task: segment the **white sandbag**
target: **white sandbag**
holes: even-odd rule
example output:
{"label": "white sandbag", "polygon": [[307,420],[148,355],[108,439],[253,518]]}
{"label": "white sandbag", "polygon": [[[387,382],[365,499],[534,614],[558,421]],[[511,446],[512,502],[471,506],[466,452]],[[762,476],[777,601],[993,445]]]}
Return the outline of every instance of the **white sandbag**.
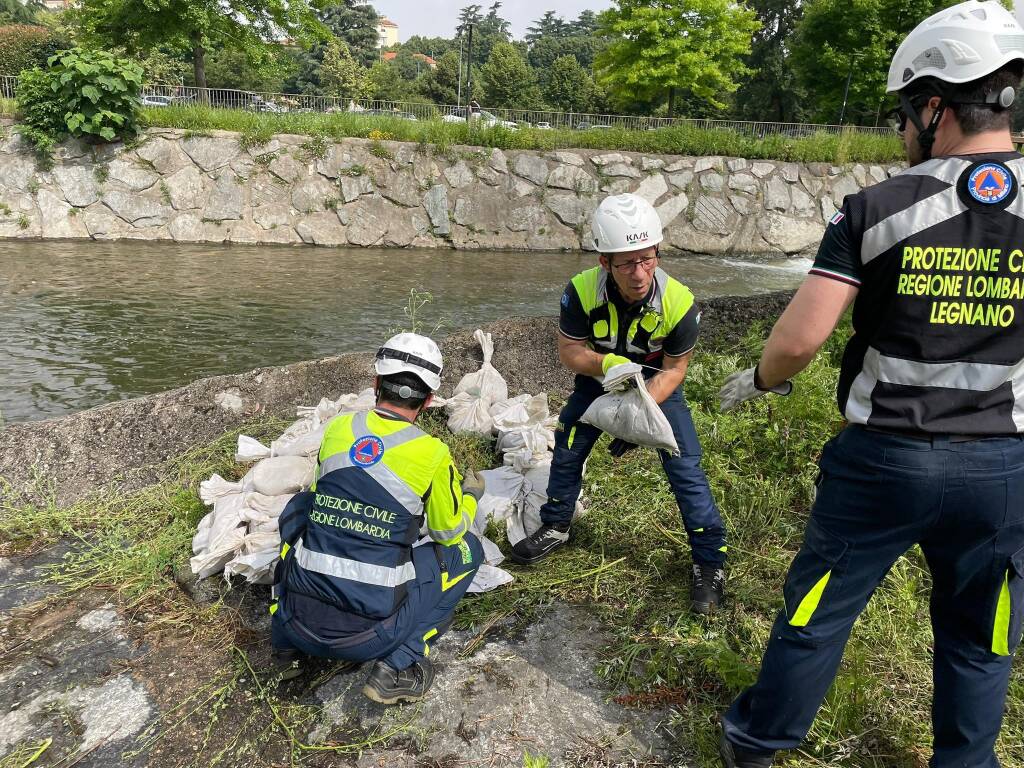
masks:
{"label": "white sandbag", "polygon": [[272,456],[313,456],[318,453],[323,437],[329,423],[329,419],[318,427],[298,436],[283,437],[273,441],[270,448]]}
{"label": "white sandbag", "polygon": [[241,493],[244,489],[245,481],[231,482],[227,481],[218,474],[214,474],[207,480],[200,483],[199,495],[204,504],[211,505],[215,503],[217,499],[228,495]]}
{"label": "white sandbag", "polygon": [[294,494],[289,493],[276,496],[265,495],[257,492],[247,492],[245,496],[245,504],[246,510],[243,514],[248,522],[258,522],[268,519],[276,519],[283,511]]}
{"label": "white sandbag", "polygon": [[600,396],[592,402],[580,419],[615,437],[635,444],[664,450],[673,455],[679,455],[679,450],[670,425],[661,409],[647,390],[642,375],[636,373],[633,378],[636,385],[624,392],[613,392]]}
{"label": "white sandbag", "polygon": [[479,535],[483,534],[489,520],[502,521],[513,513],[517,501],[520,497],[525,479],[523,474],[509,467],[501,467],[493,470],[483,470],[478,473],[484,481],[485,486],[484,493],[477,505],[477,512],[472,529]]}
{"label": "white sandbag", "polygon": [[494,348],[491,335],[478,329],[473,335],[482,348],[483,362],[480,370],[464,375],[455,388],[453,397],[446,402],[446,409],[449,414],[448,427],[454,432],[474,432],[480,434],[491,434],[493,430],[493,419],[488,411],[495,402],[508,400],[508,392],[507,383],[491,363]]}
{"label": "white sandbag", "polygon": [[294,456],[279,456],[262,460],[251,470],[248,476],[253,491],[269,496],[277,496],[296,493],[311,485],[316,467],[316,461],[310,458]]}
{"label": "white sandbag", "polygon": [[480,535],[477,537],[482,546],[484,555],[484,563],[491,566],[495,566],[499,565],[504,561],[505,557],[498,546],[486,536]]}
{"label": "white sandbag", "polygon": [[274,570],[280,549],[280,536],[275,532],[251,533],[245,536],[236,556],[224,565],[224,576],[227,581],[233,575],[243,576],[248,582],[258,584],[272,584]]}
{"label": "white sandbag", "polygon": [[237,493],[223,496],[215,502],[213,511],[207,515],[201,523],[202,532],[198,531],[193,540],[194,557],[189,561],[192,571],[200,577],[204,578],[221,570],[241,546],[246,532],[242,515],[245,504],[244,494]]}
{"label": "white sandbag", "polygon": [[264,445],[254,438],[244,435],[239,435],[235,455],[235,461],[239,463],[251,463],[271,456],[271,448]]}
{"label": "white sandbag", "polygon": [[468,593],[481,593],[490,591],[498,587],[513,582],[514,578],[511,574],[504,570],[490,565],[483,564],[474,576],[473,580],[468,589]]}
{"label": "white sandbag", "polygon": [[[547,486],[549,481],[551,458],[550,453],[545,460],[528,469],[523,476],[524,480],[520,497],[512,515],[506,519],[506,531],[509,542],[514,545],[537,530],[541,525],[540,509],[547,502]],[[576,499],[573,517],[574,522],[584,513],[585,509],[581,499]]]}

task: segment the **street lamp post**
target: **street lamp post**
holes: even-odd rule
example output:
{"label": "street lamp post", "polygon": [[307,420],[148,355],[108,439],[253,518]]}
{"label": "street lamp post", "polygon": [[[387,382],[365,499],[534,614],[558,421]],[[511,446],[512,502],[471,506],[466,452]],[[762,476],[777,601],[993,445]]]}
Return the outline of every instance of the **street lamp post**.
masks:
{"label": "street lamp post", "polygon": [[854,53],[850,55],[848,70],[848,75],[846,80],[842,105],[838,123],[841,127],[844,123],[845,113],[847,107],[849,90],[851,85],[853,64],[860,54]]}

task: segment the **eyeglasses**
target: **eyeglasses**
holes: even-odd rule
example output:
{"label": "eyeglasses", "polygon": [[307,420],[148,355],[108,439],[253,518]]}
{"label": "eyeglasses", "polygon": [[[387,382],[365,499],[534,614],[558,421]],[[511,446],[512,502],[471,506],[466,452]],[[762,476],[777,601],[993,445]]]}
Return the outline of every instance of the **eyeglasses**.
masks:
{"label": "eyeglasses", "polygon": [[645,271],[652,271],[659,259],[659,255],[641,258],[640,259],[612,265],[615,270],[622,274],[627,274],[635,270],[638,265]]}
{"label": "eyeglasses", "polygon": [[[905,132],[908,116],[902,105],[894,108],[885,114],[885,119],[897,134],[901,135]],[[930,96],[921,94],[910,99],[910,103],[915,111],[920,112],[922,106],[930,100]]]}

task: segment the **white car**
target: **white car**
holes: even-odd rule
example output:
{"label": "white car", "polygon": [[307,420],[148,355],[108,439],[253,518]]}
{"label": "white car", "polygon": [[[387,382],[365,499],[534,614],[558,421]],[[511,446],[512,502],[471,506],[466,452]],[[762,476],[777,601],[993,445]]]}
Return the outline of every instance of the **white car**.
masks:
{"label": "white car", "polygon": [[170,106],[173,102],[173,98],[168,96],[154,95],[144,95],[140,97],[139,101],[142,106],[149,107],[165,107]]}
{"label": "white car", "polygon": [[535,128],[541,130],[552,130],[552,126],[551,126],[550,122],[544,121],[539,121],[534,126]]}
{"label": "white car", "polygon": [[[517,130],[519,126],[515,122],[503,120],[492,113],[484,110],[472,113],[472,119],[478,120],[487,127],[503,127],[509,130]],[[465,122],[465,117],[457,114],[447,114],[442,117],[442,121],[447,122]]]}

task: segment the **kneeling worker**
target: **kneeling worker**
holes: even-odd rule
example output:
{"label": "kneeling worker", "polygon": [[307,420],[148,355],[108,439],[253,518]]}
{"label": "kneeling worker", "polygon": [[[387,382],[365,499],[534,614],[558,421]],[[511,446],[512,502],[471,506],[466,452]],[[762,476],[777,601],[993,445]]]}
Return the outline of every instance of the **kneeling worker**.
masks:
{"label": "kneeling worker", "polygon": [[[693,552],[692,610],[702,613],[713,613],[724,595],[726,550],[724,525],[701,467],[701,447],[681,388],[698,334],[699,311],[691,291],[659,268],[658,245],[663,238],[660,216],[646,200],[632,193],[607,197],[593,214],[592,229],[601,264],[572,278],[561,299],[558,347],[561,363],[577,374],[574,391],[560,415],[546,501],[540,511],[543,526],[513,547],[512,559],[523,564],[535,563],[568,541],[570,523],[581,488],[584,463],[601,433],[598,429],[579,420],[594,399],[604,394],[601,379],[614,366],[631,362],[644,364],[648,390],[669,421],[681,454],[675,457],[659,450],[661,461],[678,504]],[[635,446],[616,439],[608,449],[618,457]]]}
{"label": "kneeling worker", "polygon": [[[407,332],[393,337],[377,352],[375,364],[377,403],[373,411],[340,415],[331,421],[322,440],[316,479],[310,491],[296,495],[282,514],[280,524],[283,545],[271,610],[274,661],[284,677],[298,676],[301,654],[360,662],[376,659],[363,691],[370,699],[385,704],[421,700],[434,680],[429,657],[430,645],[449,628],[456,605],[465,593],[483,559],[481,542],[469,531],[484,484],[471,472],[464,487],[447,445],[412,425],[440,386],[443,361],[439,349],[431,339]],[[432,543],[413,549],[425,517]]]}

